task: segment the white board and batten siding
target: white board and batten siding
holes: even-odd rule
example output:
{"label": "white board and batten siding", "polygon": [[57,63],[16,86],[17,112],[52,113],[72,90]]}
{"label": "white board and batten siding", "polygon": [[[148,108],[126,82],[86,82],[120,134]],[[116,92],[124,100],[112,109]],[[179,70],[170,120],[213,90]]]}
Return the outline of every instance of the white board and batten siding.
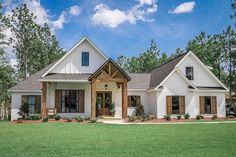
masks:
{"label": "white board and batten siding", "polygon": [[[57,65],[49,72],[51,73],[93,73],[106,61],[106,58],[86,40],[85,40],[79,45]],[[89,52],[89,66],[82,66],[82,52]]]}

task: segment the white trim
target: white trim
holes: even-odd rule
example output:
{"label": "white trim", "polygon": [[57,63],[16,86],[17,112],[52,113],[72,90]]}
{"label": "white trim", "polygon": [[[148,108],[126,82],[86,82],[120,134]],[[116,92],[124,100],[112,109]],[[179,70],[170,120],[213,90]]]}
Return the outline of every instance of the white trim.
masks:
{"label": "white trim", "polygon": [[147,91],[148,93],[152,92],[156,92],[164,90],[162,89],[148,89]]}
{"label": "white trim", "polygon": [[126,89],[129,91],[147,91],[147,89]]}
{"label": "white trim", "polygon": [[214,75],[207,67],[192,51],[189,51],[186,55],[175,67],[178,67],[188,55],[192,55],[200,64],[215,80],[224,88],[228,91],[228,88]]}
{"label": "white trim", "polygon": [[7,90],[10,92],[24,93],[42,93],[42,91],[40,90]]}
{"label": "white trim", "polygon": [[176,70],[184,80],[188,83],[195,89],[197,89],[195,85],[190,81],[189,81],[185,75],[176,67],[175,70],[176,68]]}
{"label": "white trim", "polygon": [[53,69],[61,62],[79,46],[82,42],[86,40],[100,53],[106,60],[108,59],[106,55],[98,48],[93,43],[86,35],[85,37],[84,37],[75,45],[61,58],[48,70],[41,76],[43,77],[45,76]]}
{"label": "white trim", "polygon": [[179,69],[178,71],[178,68],[174,68],[170,74],[169,72],[169,74],[158,86],[154,89],[157,89],[164,84],[165,80],[166,81],[176,70],[178,74],[190,85],[195,89],[197,89],[194,84],[187,79],[182,73]]}
{"label": "white trim", "polygon": [[91,81],[85,80],[63,80],[53,79],[49,80],[45,79],[38,79],[39,82],[86,82],[84,83],[89,82]]}
{"label": "white trim", "polygon": [[207,90],[193,89],[189,89],[189,91],[194,92],[208,92],[209,93],[214,92],[223,93],[221,92],[225,93],[228,91],[226,90],[217,90],[215,89],[211,90]]}

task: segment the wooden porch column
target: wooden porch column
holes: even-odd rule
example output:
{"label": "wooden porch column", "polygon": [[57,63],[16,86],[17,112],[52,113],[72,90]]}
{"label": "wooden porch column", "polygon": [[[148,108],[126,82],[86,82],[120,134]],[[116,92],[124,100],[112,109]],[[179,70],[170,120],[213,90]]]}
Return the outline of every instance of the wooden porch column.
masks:
{"label": "wooden porch column", "polygon": [[94,118],[96,117],[96,79],[92,79],[91,88],[91,117]]}
{"label": "wooden porch column", "polygon": [[43,118],[46,117],[46,101],[47,87],[47,82],[42,82],[42,111],[41,115]]}
{"label": "wooden porch column", "polygon": [[127,111],[128,103],[127,88],[127,81],[124,81],[122,85],[122,118],[127,118]]}

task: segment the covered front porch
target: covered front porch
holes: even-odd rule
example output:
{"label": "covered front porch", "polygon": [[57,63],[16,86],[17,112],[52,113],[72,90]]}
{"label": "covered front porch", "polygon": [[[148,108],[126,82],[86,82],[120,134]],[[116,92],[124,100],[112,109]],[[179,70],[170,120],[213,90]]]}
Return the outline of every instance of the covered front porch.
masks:
{"label": "covered front porch", "polygon": [[79,115],[83,117],[93,117],[91,118],[106,116],[111,116],[117,118],[127,118],[128,99],[127,92],[127,83],[130,79],[128,75],[121,69],[110,58],[98,69],[94,73],[83,80],[75,79],[80,78],[82,74],[63,74],[67,76],[72,75],[74,76],[68,78],[75,78],[74,80],[69,79],[59,80],[52,79],[50,80],[41,80],[42,84],[42,117],[46,117],[48,109],[55,109],[57,113],[63,117],[74,117]]}

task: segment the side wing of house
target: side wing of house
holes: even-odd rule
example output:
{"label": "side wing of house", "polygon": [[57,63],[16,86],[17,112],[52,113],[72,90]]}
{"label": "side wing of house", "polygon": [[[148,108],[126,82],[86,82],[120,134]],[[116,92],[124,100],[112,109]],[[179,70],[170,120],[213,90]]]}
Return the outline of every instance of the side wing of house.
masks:
{"label": "side wing of house", "polygon": [[183,115],[189,113],[191,117],[196,117],[196,115],[201,114],[207,116],[211,116],[216,113],[220,117],[225,117],[225,93],[227,89],[207,68],[192,52],[189,52],[176,64],[173,70],[157,87],[160,92],[156,95],[158,96],[157,109],[157,116],[162,117],[167,114],[175,116],[179,114]]}

